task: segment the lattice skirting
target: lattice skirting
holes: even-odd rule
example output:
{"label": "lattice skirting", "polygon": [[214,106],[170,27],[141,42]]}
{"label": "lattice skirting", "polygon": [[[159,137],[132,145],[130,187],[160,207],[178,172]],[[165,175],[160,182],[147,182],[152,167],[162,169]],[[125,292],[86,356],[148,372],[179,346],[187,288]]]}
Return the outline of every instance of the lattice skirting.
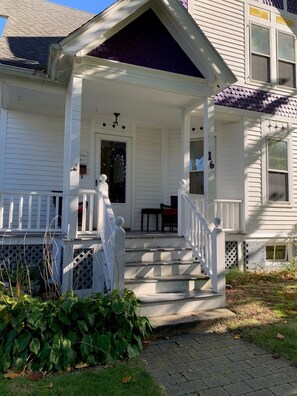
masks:
{"label": "lattice skirting", "polygon": [[[16,266],[21,264],[32,265],[41,265],[44,261],[44,246],[40,244],[27,244],[23,245],[11,244],[6,245],[0,245],[0,269],[8,268],[12,268]],[[46,245],[46,248],[51,250],[51,245]]]}
{"label": "lattice skirting", "polygon": [[93,249],[74,249],[74,256],[78,262],[80,259],[80,255],[88,253],[81,262],[75,265],[73,272],[73,290],[85,290],[93,288]]}
{"label": "lattice skirting", "polygon": [[225,268],[228,269],[236,267],[238,267],[238,242],[236,241],[226,241],[225,244]]}

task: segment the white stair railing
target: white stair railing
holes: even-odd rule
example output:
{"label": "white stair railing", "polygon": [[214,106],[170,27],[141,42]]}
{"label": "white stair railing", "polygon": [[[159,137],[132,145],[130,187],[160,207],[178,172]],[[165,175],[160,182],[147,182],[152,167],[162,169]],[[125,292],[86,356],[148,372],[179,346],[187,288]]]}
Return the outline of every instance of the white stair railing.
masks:
{"label": "white stair railing", "polygon": [[189,195],[186,188],[186,183],[183,179],[179,191],[178,214],[178,229],[179,235],[183,235],[189,244],[193,252],[193,255],[200,263],[204,272],[210,277],[213,291],[225,297],[225,239],[224,232],[220,225],[222,221],[218,218],[214,218],[214,228],[212,229]]}
{"label": "white stair railing", "polygon": [[123,290],[124,286],[124,276],[125,254],[125,232],[123,228],[124,220],[122,217],[115,217],[110,201],[108,192],[107,175],[101,175],[100,178],[99,189],[98,228],[102,243],[105,259],[103,273],[105,280],[105,285],[108,292],[109,292],[115,289]]}

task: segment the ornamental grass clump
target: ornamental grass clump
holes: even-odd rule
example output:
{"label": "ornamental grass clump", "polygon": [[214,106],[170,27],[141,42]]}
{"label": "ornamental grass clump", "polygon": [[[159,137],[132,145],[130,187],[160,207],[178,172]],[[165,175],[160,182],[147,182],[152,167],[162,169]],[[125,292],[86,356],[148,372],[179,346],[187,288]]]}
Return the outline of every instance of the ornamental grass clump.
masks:
{"label": "ornamental grass clump", "polygon": [[0,294],[0,372],[5,372],[9,369],[19,370],[48,371],[66,370],[79,364],[84,363],[91,366],[104,363],[113,363],[119,359],[136,357],[142,349],[142,340],[150,333],[150,325],[148,319],[139,315],[139,303],[132,291],[125,290],[123,294],[116,291],[106,296],[99,294],[90,297],[80,298],[71,291],[56,300],[43,301],[39,298],[21,294],[19,298],[11,297],[3,293]]}

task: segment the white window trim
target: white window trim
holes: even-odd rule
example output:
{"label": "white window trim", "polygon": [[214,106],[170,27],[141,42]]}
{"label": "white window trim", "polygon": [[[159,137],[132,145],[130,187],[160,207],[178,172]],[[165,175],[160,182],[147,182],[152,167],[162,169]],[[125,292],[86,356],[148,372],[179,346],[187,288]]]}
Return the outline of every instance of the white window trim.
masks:
{"label": "white window trim", "polygon": [[[293,172],[292,161],[289,160],[293,158],[292,155],[292,128],[290,123],[280,121],[270,120],[263,120],[262,125],[262,142],[263,140],[262,149],[262,205],[271,207],[292,208],[294,203],[294,193],[293,176]],[[268,139],[273,139],[285,141],[287,142],[287,146],[288,152],[287,151],[288,161],[288,177],[289,201],[269,201],[268,196],[269,187],[268,186]],[[269,130],[268,125],[272,124],[279,126],[278,132],[274,134]],[[280,129],[285,126],[284,130]]]}
{"label": "white window trim", "polygon": [[[265,250],[266,252],[266,247],[271,246],[275,247],[274,248],[274,258],[272,259],[268,259],[266,256],[266,261],[271,262],[287,262],[288,260],[289,255],[288,248],[288,244],[286,243],[267,243],[265,246]],[[285,246],[285,258],[283,259],[276,259],[275,256],[275,250],[277,246]]]}
{"label": "white window trim", "polygon": [[[271,89],[274,88],[287,93],[296,93],[296,88],[287,87],[282,85],[278,85],[278,68],[277,45],[277,31],[279,31],[294,36],[293,30],[285,25],[277,24],[275,16],[278,15],[295,20],[295,25],[297,28],[297,16],[293,14],[283,11],[280,13],[277,9],[255,1],[250,0],[245,3],[245,41],[246,49],[245,53],[246,69],[246,74],[245,79],[246,83],[258,87]],[[253,23],[259,26],[268,27],[270,30],[270,75],[271,81],[270,83],[254,80],[251,77],[251,24]],[[270,12],[270,20],[263,19],[250,15],[249,10],[250,6]],[[297,85],[297,39],[295,36],[295,80]]]}

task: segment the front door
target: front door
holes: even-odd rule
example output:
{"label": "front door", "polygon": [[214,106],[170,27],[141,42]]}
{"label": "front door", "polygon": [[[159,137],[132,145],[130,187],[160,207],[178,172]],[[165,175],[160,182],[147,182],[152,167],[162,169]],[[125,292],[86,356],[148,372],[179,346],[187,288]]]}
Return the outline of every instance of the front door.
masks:
{"label": "front door", "polygon": [[97,135],[97,151],[99,159],[98,164],[98,173],[107,175],[107,182],[109,186],[109,197],[116,217],[117,216],[121,216],[125,219],[124,227],[131,228],[131,138],[108,135]]}

